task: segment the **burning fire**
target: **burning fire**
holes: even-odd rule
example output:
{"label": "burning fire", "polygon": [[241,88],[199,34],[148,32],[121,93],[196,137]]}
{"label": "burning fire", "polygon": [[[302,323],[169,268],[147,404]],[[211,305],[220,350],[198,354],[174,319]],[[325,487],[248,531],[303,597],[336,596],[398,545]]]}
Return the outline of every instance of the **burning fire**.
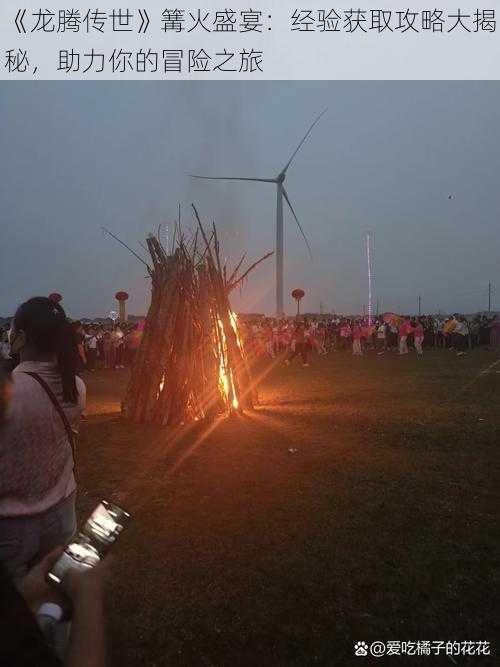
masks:
{"label": "burning fire", "polygon": [[156,398],[158,400],[164,387],[165,383],[165,374],[163,374],[159,387]]}
{"label": "burning fire", "polygon": [[[217,342],[219,363],[219,388],[227,405],[229,402],[236,411],[239,407],[239,402],[236,393],[232,370],[228,368],[228,357],[227,342],[223,323],[219,318],[217,321],[219,334]],[[231,325],[235,331],[239,345],[240,345],[236,323],[236,316],[230,310],[229,312]]]}
{"label": "burning fire", "polygon": [[230,310],[229,312],[229,316],[230,322],[236,336],[237,342],[239,348],[243,353],[243,346],[241,341],[237,324],[237,314]]}

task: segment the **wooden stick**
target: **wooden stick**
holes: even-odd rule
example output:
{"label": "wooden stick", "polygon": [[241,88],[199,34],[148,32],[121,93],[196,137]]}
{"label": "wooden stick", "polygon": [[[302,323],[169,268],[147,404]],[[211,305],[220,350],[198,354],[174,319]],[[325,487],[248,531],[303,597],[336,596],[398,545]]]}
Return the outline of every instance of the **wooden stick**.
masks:
{"label": "wooden stick", "polygon": [[151,270],[148,264],[132,249],[120,239],[111,232],[111,231],[104,227],[101,229],[113,238],[128,250],[147,267],[149,272]]}
{"label": "wooden stick", "polygon": [[248,274],[262,262],[270,257],[274,254],[274,251],[271,251],[261,258],[255,262],[246,270],[244,274],[228,285],[228,290],[231,291],[240,283],[245,279]]}

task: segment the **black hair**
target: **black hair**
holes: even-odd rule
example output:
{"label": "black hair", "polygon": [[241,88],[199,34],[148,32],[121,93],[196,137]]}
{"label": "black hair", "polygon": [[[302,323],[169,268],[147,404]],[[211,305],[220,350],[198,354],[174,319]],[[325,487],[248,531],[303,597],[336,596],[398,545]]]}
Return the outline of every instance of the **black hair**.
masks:
{"label": "black hair", "polygon": [[18,309],[14,318],[14,326],[16,331],[24,331],[26,338],[26,343],[42,354],[56,356],[59,371],[62,379],[63,397],[66,402],[76,403],[78,395],[76,384],[77,348],[75,335],[63,309],[60,305],[45,297],[34,297],[22,304]]}

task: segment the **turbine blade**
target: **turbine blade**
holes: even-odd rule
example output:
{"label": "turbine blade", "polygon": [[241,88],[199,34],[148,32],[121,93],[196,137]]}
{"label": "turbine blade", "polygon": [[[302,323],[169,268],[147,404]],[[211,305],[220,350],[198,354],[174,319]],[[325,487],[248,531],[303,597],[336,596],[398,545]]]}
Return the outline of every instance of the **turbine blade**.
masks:
{"label": "turbine blade", "polygon": [[237,177],[212,177],[204,176],[189,174],[190,177],[198,179],[206,180],[229,181],[243,181],[262,182],[275,183],[276,179],[251,178]]}
{"label": "turbine blade", "polygon": [[312,131],[316,125],[327,111],[325,108],[314,121],[301,141],[293,153],[291,157],[281,173],[285,174],[297,154],[303,145],[310,135]]}
{"label": "turbine blade", "polygon": [[294,217],[298,227],[305,242],[311,259],[313,259],[313,257],[310,245],[302,227],[300,223],[293,207],[291,203],[287,192],[284,186],[282,190],[285,199]]}

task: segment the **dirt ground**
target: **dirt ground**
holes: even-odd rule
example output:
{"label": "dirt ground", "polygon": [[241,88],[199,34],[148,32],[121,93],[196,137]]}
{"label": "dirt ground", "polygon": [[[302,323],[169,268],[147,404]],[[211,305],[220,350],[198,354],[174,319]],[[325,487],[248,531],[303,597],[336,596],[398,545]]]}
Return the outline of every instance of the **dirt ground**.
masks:
{"label": "dirt ground", "polygon": [[[99,371],[87,377],[89,406],[79,445],[78,475],[80,520],[103,498],[117,501],[132,512],[133,520],[117,546],[109,595],[110,654],[112,666],[355,665],[364,663],[353,651],[355,641],[494,640],[498,636],[499,528],[500,363],[479,375],[496,361],[499,354],[480,350],[459,358],[449,351],[430,351],[422,358],[372,355],[358,360],[345,352],[313,359],[311,367],[261,367],[260,407],[250,414],[175,431],[128,424],[119,417],[120,402],[127,380],[126,371]],[[478,657],[364,658],[366,664],[500,665],[499,658]]]}

